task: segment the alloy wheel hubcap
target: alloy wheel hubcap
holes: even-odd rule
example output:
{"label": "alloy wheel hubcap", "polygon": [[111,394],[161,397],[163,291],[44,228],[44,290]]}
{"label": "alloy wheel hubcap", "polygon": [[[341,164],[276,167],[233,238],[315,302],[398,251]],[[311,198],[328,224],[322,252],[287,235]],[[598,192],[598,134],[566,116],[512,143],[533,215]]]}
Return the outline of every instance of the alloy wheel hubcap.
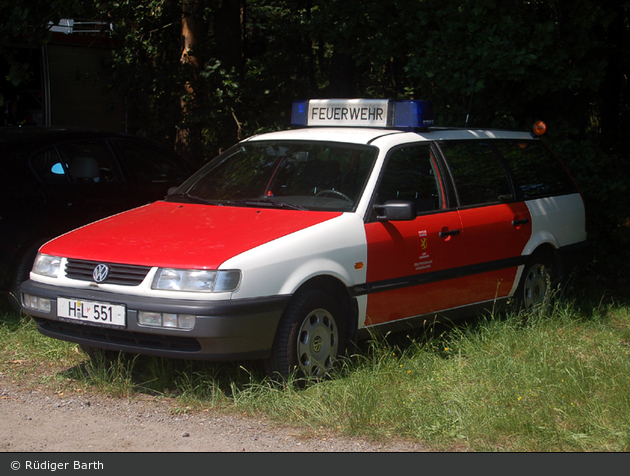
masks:
{"label": "alloy wheel hubcap", "polygon": [[524,304],[526,309],[542,305],[546,301],[548,290],[548,274],[544,265],[542,264],[537,264],[530,268],[525,281],[524,292]]}
{"label": "alloy wheel hubcap", "polygon": [[306,376],[321,377],[331,369],[338,350],[338,338],[336,322],[330,312],[324,309],[316,309],[311,312],[303,322],[299,332],[297,346],[297,353],[300,367]]}

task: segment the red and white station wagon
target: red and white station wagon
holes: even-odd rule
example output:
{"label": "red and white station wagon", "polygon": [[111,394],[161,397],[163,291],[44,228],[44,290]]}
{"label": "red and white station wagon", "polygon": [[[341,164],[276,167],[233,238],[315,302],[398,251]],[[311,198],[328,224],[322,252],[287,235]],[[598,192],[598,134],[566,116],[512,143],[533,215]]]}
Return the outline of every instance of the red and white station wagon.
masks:
{"label": "red and white station wagon", "polygon": [[422,101],[363,100],[312,100],[293,103],[293,130],[264,134],[244,140],[202,168],[163,200],[98,221],[56,238],[41,247],[29,279],[21,286],[23,310],[34,318],[42,334],[78,343],[90,354],[102,349],[194,359],[264,359],[268,374],[286,377],[296,370],[303,375],[317,377],[329,371],[335,359],[366,329],[387,329],[470,315],[513,299],[530,308],[545,299],[549,286],[549,270],[554,269],[557,279],[586,244],[585,213],[582,197],[566,170],[536,135],[525,132],[434,128],[430,104]]}

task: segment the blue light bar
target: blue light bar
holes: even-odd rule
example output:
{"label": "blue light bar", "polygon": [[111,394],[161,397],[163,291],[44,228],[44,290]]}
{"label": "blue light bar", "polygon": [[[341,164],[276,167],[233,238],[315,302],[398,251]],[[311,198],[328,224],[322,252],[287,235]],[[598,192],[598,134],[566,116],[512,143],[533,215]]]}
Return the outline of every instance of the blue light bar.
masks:
{"label": "blue light bar", "polygon": [[432,104],[427,101],[406,100],[344,99],[335,99],[323,100],[308,100],[295,101],[292,106],[292,115],[291,124],[301,126],[369,127],[407,129],[425,128],[434,125],[434,121]]}
{"label": "blue light bar", "polygon": [[291,125],[307,126],[308,124],[307,117],[308,119],[308,108],[309,100],[301,100],[297,101],[294,101],[292,107]]}
{"label": "blue light bar", "polygon": [[393,101],[395,110],[393,128],[426,128],[434,125],[434,119],[432,103],[428,101],[416,100],[406,100],[402,101]]}

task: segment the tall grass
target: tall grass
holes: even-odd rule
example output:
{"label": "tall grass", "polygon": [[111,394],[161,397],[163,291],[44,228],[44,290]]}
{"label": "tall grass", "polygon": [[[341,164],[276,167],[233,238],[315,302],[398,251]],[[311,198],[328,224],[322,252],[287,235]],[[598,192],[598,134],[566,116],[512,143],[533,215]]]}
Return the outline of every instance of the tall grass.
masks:
{"label": "tall grass", "polygon": [[360,346],[355,357],[345,361],[330,379],[301,387],[290,382],[283,387],[270,383],[256,363],[206,363],[144,357],[125,357],[90,362],[72,345],[40,336],[28,320],[5,316],[4,324],[0,319],[0,351],[3,355],[2,372],[15,375],[14,367],[5,362],[12,359],[29,359],[45,366],[49,361],[60,367],[57,380],[68,379],[110,394],[132,396],[140,392],[166,397],[180,409],[211,408],[215,410],[263,415],[284,423],[299,425],[313,432],[330,431],[376,439],[403,438],[431,444],[436,450],[517,451],[629,451],[630,443],[630,308],[624,304],[588,305],[580,309],[571,301],[558,304],[554,309],[523,315],[487,318],[405,334],[374,337]]}
{"label": "tall grass", "polygon": [[630,449],[630,318],[627,307],[611,309],[596,317],[582,317],[569,306],[554,309],[551,315],[513,316],[503,319],[483,319],[470,327],[455,327],[431,338],[409,336],[406,344],[394,344],[390,341],[376,338],[333,379],[313,385],[303,391],[273,392],[263,385],[249,389],[249,398],[240,397],[239,406],[252,406],[279,419],[308,425],[314,428],[334,428],[344,433],[379,438],[398,437],[427,442],[443,450],[457,447],[485,451],[626,451]]}

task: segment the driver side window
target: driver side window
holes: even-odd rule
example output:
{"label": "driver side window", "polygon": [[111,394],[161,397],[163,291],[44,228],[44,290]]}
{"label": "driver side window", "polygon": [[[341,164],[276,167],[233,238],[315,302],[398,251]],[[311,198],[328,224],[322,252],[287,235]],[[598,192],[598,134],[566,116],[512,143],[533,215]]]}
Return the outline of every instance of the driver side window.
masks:
{"label": "driver side window", "polygon": [[388,159],[386,167],[377,190],[377,203],[382,204],[392,200],[401,200],[415,202],[418,214],[435,210],[442,209],[442,203],[434,160],[429,145],[416,146],[401,148],[392,153]]}

